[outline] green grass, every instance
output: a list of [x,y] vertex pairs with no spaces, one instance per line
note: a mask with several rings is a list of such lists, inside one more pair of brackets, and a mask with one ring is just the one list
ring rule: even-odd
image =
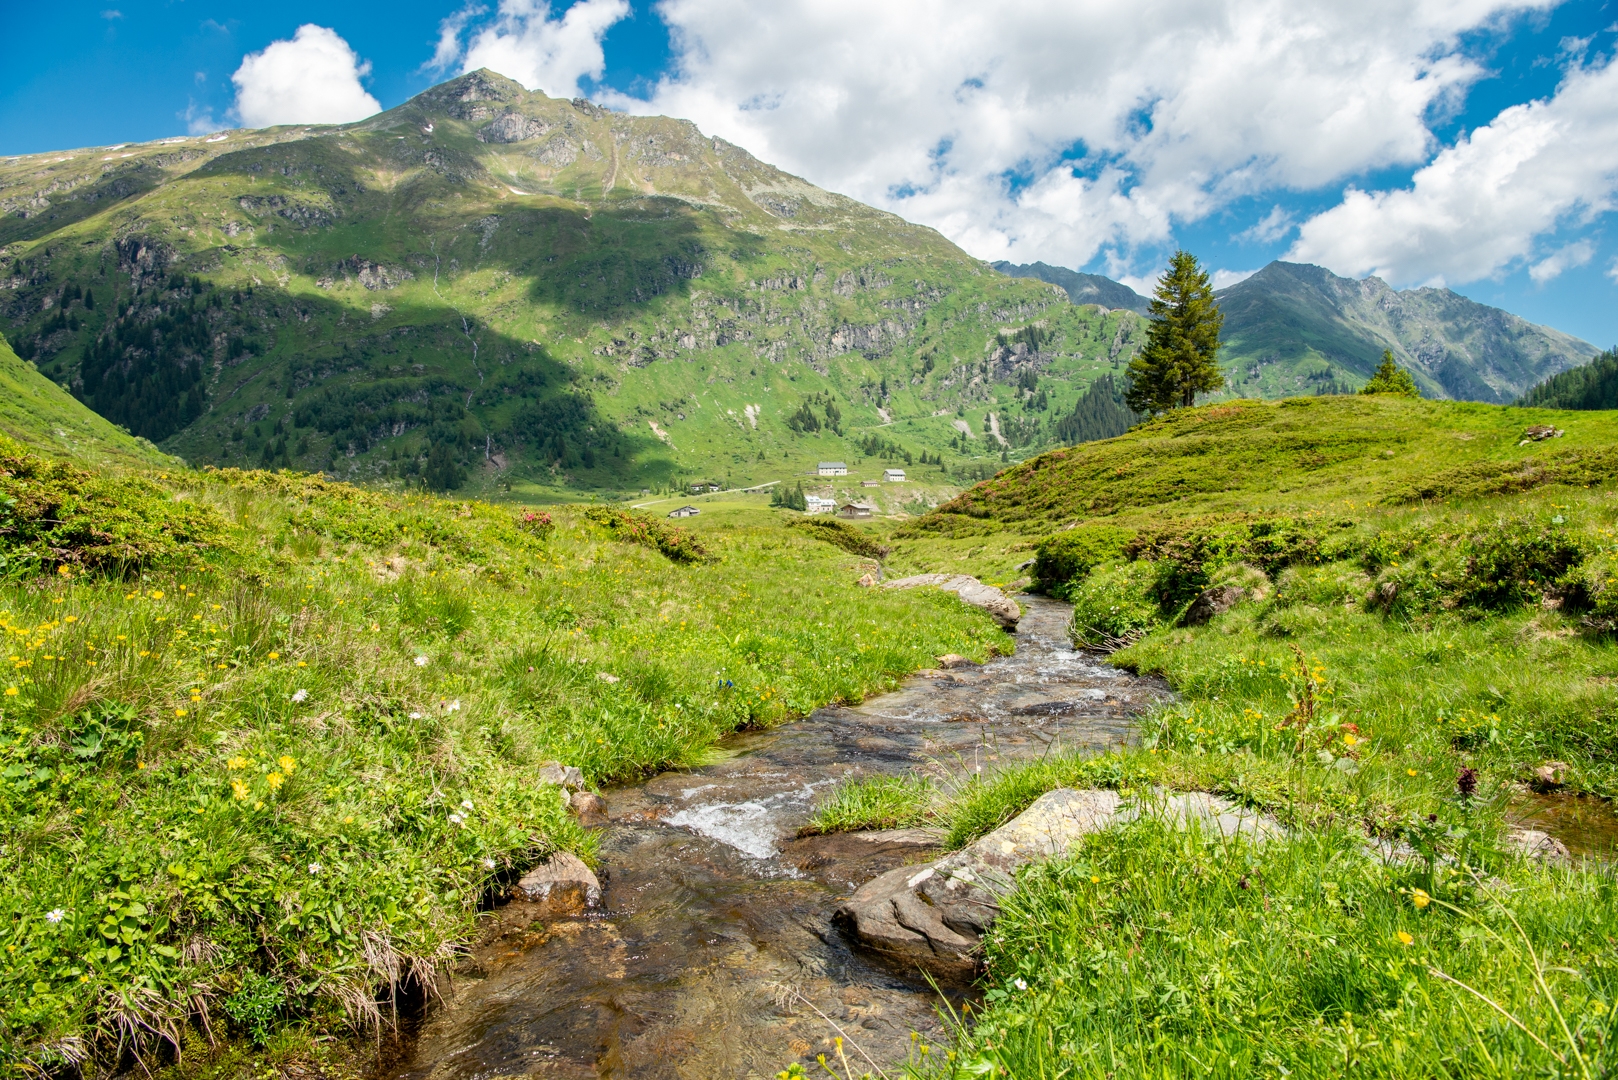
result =
[[58,456],[96,467],[178,467],[181,463],[87,409],[72,396],[38,372],[33,365],[18,358],[5,338],[0,336],[0,434],[43,449]]
[[1604,1076],[1618,1063],[1613,1010],[1618,978],[1609,943],[1618,931],[1618,899],[1610,875],[1499,861],[1483,879],[1451,877],[1434,887],[1422,865],[1385,864],[1351,831],[1312,832],[1259,846],[1174,828],[1149,818],[1096,835],[1070,855],[1024,872],[988,943],[987,1007],[920,1071],[923,1075],[1045,1077],[1415,1077]]
[[[1511,808],[1541,762],[1564,762],[1565,791],[1618,798],[1618,647],[1614,417],[1372,397],[1207,407],[1169,416],[1109,442],[1047,455],[966,493],[935,516],[899,528],[892,561],[1006,577],[1010,562],[1038,554],[1032,575],[1075,603],[1074,640],[1116,646],[1114,664],[1166,677],[1178,696],[1141,720],[1138,747],[1094,758],[1060,757],[966,782],[933,811],[957,847],[1001,825],[1055,786],[1112,787],[1138,799],[1158,790],[1207,790],[1280,819],[1292,838],[1257,850],[1139,824],[1098,836],[1064,860],[1026,871],[989,944],[988,1008],[961,1030],[938,1072],[1027,1076],[1435,1076],[1604,1075],[1610,1072],[1612,871],[1604,864],[1545,869],[1524,863],[1505,846]],[[1183,621],[1201,590],[1226,584],[1246,590],[1234,608],[1197,627]],[[1386,866],[1365,854],[1369,840],[1408,845],[1416,856]],[[1525,426],[1550,422],[1566,435],[1520,447]],[[1434,970],[1463,981],[1522,1021],[1531,1035]],[[1417,886],[1440,900],[1420,911],[1409,900]]]
[[849,556],[783,529],[768,512],[698,526],[708,561],[682,565],[639,543],[618,541],[578,510],[533,511],[370,492],[288,473],[144,473],[108,493],[126,517],[119,558],[91,558],[106,542],[93,531],[54,532],[51,506],[76,506],[84,476],[11,450],[0,494],[15,499],[0,613],[11,659],[0,692],[0,924],[7,927],[0,967],[0,1067],[11,1073],[112,1061],[123,1045],[149,1056],[200,1024],[247,1039],[366,1029],[393,988],[442,961],[475,933],[480,904],[511,875],[558,848],[592,857],[591,841],[534,772],[547,759],[579,765],[592,785],[699,760],[715,740],[741,726],[780,723],[832,700],[857,701],[950,650],[982,659],[1008,642],[989,620],[941,594],[852,589]]
[[856,778],[840,783],[828,797],[817,804],[811,821],[802,831],[803,836],[876,829],[894,829],[924,824],[932,817],[940,795],[934,784],[924,777],[913,775],[894,775]]

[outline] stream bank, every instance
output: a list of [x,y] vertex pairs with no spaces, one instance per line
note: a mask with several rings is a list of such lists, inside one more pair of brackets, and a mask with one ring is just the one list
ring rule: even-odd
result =
[[538,923],[521,901],[500,908],[501,931],[459,967],[443,1001],[423,1019],[391,1080],[481,1080],[498,1076],[728,1078],[773,1075],[788,1063],[828,1050],[835,1026],[880,1064],[904,1060],[914,1032],[938,1042],[937,997],[924,981],[853,948],[831,915],[857,886],[891,869],[937,856],[937,835],[924,830],[798,838],[817,797],[848,776],[934,770],[955,775],[1065,749],[1106,750],[1130,739],[1133,719],[1168,691],[1160,681],[1131,676],[1072,649],[1067,637],[1068,605],[1028,596],[1014,656],[908,679],[900,690],[851,707],[829,707],[791,725],[727,738],[714,763],[604,792],[609,823],[600,830],[603,904],[584,917]]

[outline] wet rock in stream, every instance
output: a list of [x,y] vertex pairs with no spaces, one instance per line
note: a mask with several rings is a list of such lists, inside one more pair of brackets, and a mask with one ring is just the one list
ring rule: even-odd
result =
[[970,770],[1044,755],[1054,748],[1104,750],[1129,740],[1132,718],[1167,691],[1159,681],[1132,677],[1070,648],[1065,631],[1069,607],[1029,597],[1017,634],[1018,654],[931,678],[913,677],[899,690],[854,707],[826,708],[794,724],[726,739],[723,761],[603,792],[609,823],[598,831],[603,878],[600,907],[580,918],[555,920],[521,900],[491,913],[505,928],[477,950],[415,1032],[413,1053],[393,1077],[415,1080],[480,1080],[498,1076],[771,1077],[794,1059],[811,1063],[837,1033],[806,1001],[829,1017],[883,1067],[905,1059],[912,1030],[941,1039],[936,997],[918,971],[874,958],[831,922],[833,913],[861,886],[887,872],[922,865],[939,856],[936,834],[915,830],[799,838],[816,802],[847,776]]

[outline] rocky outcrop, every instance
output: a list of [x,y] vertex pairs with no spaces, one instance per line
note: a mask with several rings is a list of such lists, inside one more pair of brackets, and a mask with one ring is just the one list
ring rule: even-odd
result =
[[481,141],[488,143],[508,144],[540,138],[551,130],[551,125],[544,122],[513,111],[504,113],[477,133],[477,138]]
[[965,575],[923,574],[898,579],[884,583],[883,588],[906,588],[932,586],[956,593],[963,602],[987,611],[1006,629],[1014,629],[1021,617],[1021,610],[1017,603],[998,589],[984,584],[974,577]]
[[581,769],[576,766],[566,766],[556,762],[546,762],[539,766],[536,776],[538,780],[544,783],[554,784],[569,791],[580,791],[584,786]]
[[514,898],[544,906],[542,915],[554,917],[577,915],[600,905],[601,887],[596,876],[583,861],[571,853],[557,852],[546,862],[534,868],[522,877],[514,888]]
[[859,888],[837,911],[835,918],[858,943],[905,966],[918,968],[942,980],[967,981],[976,974],[980,941],[1000,912],[1000,899],[1012,888],[1014,871],[1025,864],[1059,855],[1086,835],[1147,812],[1184,826],[1194,820],[1205,830],[1228,836],[1243,834],[1259,841],[1283,835],[1274,820],[1242,811],[1222,799],[1199,792],[1171,795],[1141,804],[1127,804],[1113,791],[1058,789],[1042,796],[1017,818],[967,847],[927,865],[902,867],[879,876]]
[[1247,596],[1247,592],[1243,587],[1232,585],[1218,585],[1204,590],[1185,611],[1182,621],[1185,626],[1198,626],[1203,625],[1234,607]]

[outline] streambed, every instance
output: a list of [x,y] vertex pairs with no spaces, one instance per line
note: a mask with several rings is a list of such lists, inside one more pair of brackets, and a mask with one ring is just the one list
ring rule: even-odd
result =
[[881,871],[936,855],[936,836],[923,832],[797,838],[818,797],[846,776],[929,770],[956,774],[1066,748],[1107,749],[1131,738],[1131,720],[1167,691],[1161,681],[1134,677],[1071,649],[1066,633],[1068,605],[1027,597],[1015,656],[906,681],[902,689],[855,706],[820,709],[800,722],[726,739],[718,762],[604,792],[611,824],[602,827],[603,903],[599,910],[579,919],[535,923],[516,902],[500,910],[503,931],[458,969],[446,999],[423,1019],[393,1080],[480,1080],[505,1076],[680,1078],[771,1077],[788,1063],[828,1049],[834,1025],[883,1066],[906,1057],[913,1031],[940,1042],[936,995],[923,981],[854,950],[830,919],[840,899]]

